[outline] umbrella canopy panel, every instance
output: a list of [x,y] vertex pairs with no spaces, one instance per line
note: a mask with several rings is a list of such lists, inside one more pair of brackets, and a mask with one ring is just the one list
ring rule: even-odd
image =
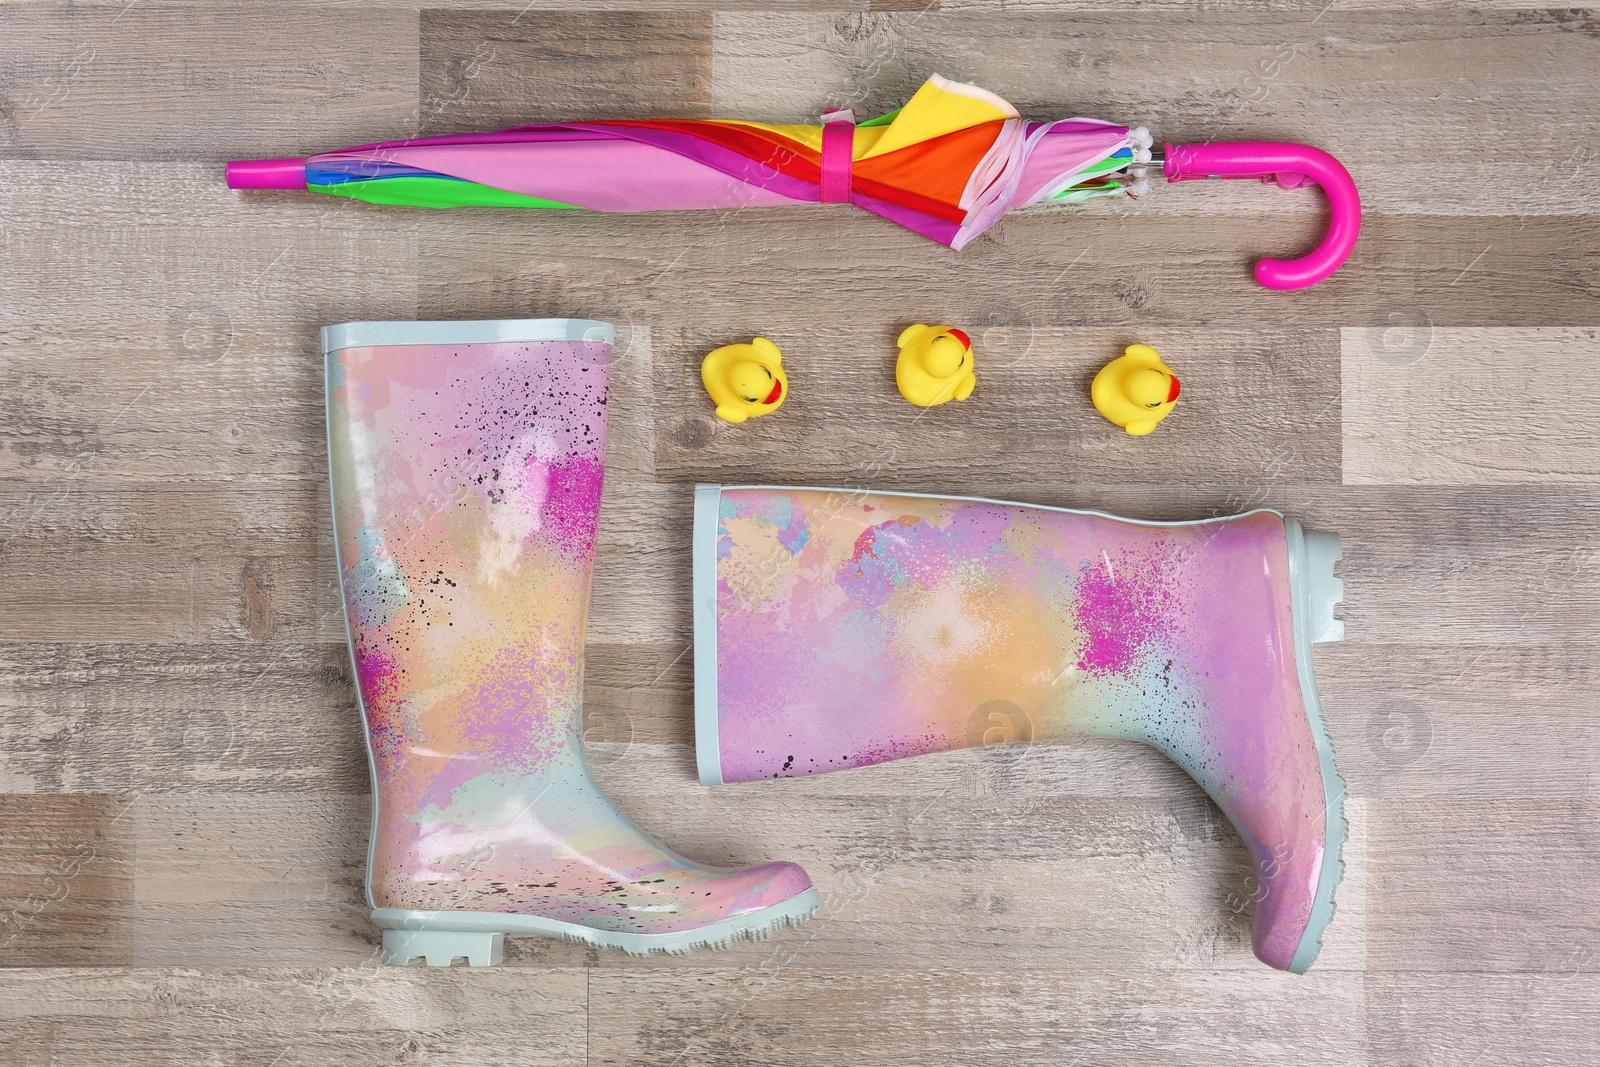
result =
[[[1003,99],[983,89],[935,76],[926,82],[903,108],[857,126],[847,111],[831,113],[823,125],[779,125],[727,120],[606,121],[525,126],[489,133],[388,142],[315,155],[304,162],[304,185],[314,191],[382,203],[433,207],[488,206],[628,212],[770,206],[847,198],[826,195],[828,182],[848,191],[847,201],[957,249],[997,221],[1008,209],[1048,200],[1067,201],[1119,191],[1104,179],[1132,162],[1128,127],[1082,117],[1050,122],[1027,122]],[[846,122],[848,153],[838,149],[829,127]]]

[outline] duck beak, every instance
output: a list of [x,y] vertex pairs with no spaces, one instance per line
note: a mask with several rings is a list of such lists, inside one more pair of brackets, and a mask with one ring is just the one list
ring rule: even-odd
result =
[[957,339],[962,345],[970,350],[971,344],[969,337],[966,333],[958,329],[952,328],[948,330],[948,335]]
[[775,379],[772,390],[762,403],[765,405],[770,405],[774,404],[781,398],[782,392],[782,382]]
[[1180,383],[1174,374],[1171,378],[1171,383],[1167,400],[1168,403],[1174,402],[1179,396],[1180,392]]

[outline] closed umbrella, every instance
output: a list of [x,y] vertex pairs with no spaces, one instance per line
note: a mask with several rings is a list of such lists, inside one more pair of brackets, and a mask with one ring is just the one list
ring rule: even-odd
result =
[[433,207],[483,206],[628,212],[768,206],[822,202],[850,203],[958,250],[1013,208],[1143,192],[1147,168],[1163,162],[1169,182],[1204,176],[1268,178],[1290,187],[1314,180],[1328,189],[1335,221],[1318,252],[1279,271],[1263,259],[1256,277],[1271,288],[1297,288],[1327,277],[1349,253],[1359,226],[1359,203],[1348,175],[1333,157],[1307,146],[1262,142],[1172,146],[1157,160],[1147,131],[1087,117],[1044,122],[1023,120],[1009,103],[989,91],[934,75],[900,109],[860,124],[848,109],[826,112],[820,125],[779,125],[737,120],[615,120],[522,126],[490,133],[411,139],[343,149],[300,159],[244,160],[227,164],[229,187],[299,189],[381,203]]

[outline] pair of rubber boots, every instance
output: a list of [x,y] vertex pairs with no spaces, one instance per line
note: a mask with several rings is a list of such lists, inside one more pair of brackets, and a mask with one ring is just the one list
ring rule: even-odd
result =
[[[1144,741],[1166,753],[1199,782],[1243,835],[1261,883],[1253,922],[1256,954],[1271,966],[1302,972],[1316,955],[1341,867],[1342,795],[1311,677],[1310,643],[1338,638],[1337,540],[1267,511],[1197,523],[1159,524],[974,499],[773,488],[699,487],[693,530],[697,758],[706,783],[809,774],[997,741],[1106,736]],[[732,870],[698,864],[656,844],[609,801],[590,776],[582,746],[583,648],[603,477],[612,335],[609,325],[579,319],[487,322],[348,324],[323,331],[336,548],[376,794],[367,887],[386,963],[498,963],[505,933],[538,933],[636,953],[679,952],[762,935],[811,916],[821,899],[802,868],[786,862]]]

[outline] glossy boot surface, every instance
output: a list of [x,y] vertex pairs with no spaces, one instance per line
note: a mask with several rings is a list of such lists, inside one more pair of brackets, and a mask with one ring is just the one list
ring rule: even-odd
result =
[[1311,643],[1343,635],[1332,610],[1343,585],[1332,574],[1337,537],[1303,532],[1297,523],[1267,511],[1197,523],[1137,523],[1098,514],[971,499],[785,488],[701,486],[696,497],[695,544],[697,753],[704,782],[731,782],[811,774],[999,741],[1105,736],[1147,742],[1173,759],[1203,787],[1242,834],[1260,880],[1252,935],[1257,956],[1273,967],[1303,972],[1316,956],[1342,869],[1343,793],[1318,705],[1310,655]]
[[789,863],[729,870],[699,865],[657,845],[614,806],[589,776],[581,740],[584,639],[603,473],[611,328],[603,324],[563,319],[505,323],[368,323],[327,330],[329,431],[335,527],[345,605],[374,778],[375,813],[368,879],[374,921],[385,929],[385,962],[497,963],[505,932],[540,933],[638,952],[679,951],[757,935],[810,914],[818,900],[803,870]]

